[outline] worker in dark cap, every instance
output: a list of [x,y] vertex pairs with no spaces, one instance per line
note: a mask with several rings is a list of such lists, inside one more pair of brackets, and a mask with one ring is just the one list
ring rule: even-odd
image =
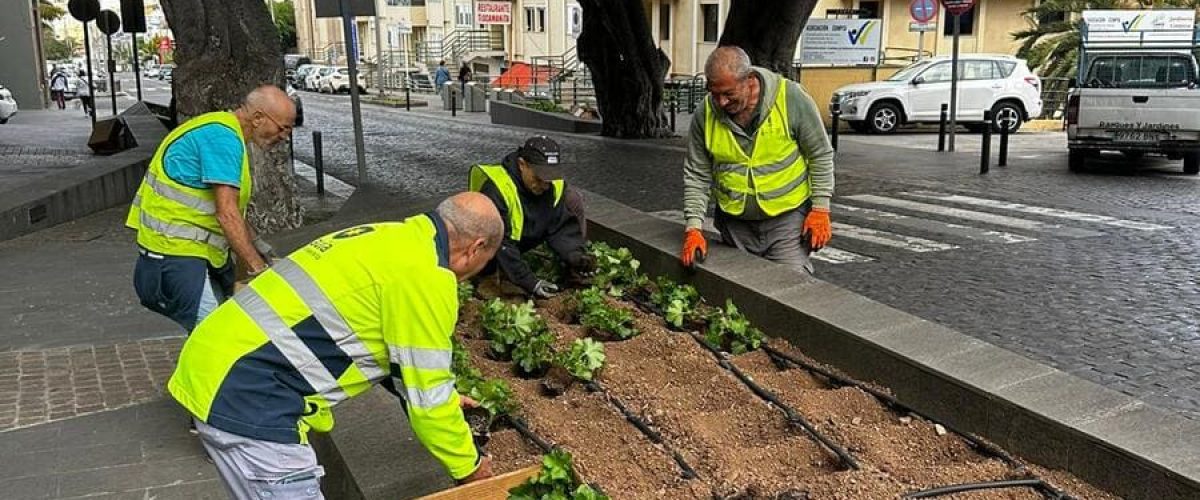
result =
[[558,144],[546,136],[534,136],[504,158],[500,164],[477,164],[470,169],[469,189],[486,195],[495,203],[505,224],[505,239],[489,268],[498,267],[508,279],[534,297],[549,298],[558,293],[559,285],[538,278],[522,258],[522,253],[546,243],[573,273],[586,274],[594,270],[595,261],[586,251],[586,221],[583,211],[583,201],[578,192],[567,187],[563,177],[563,160]]

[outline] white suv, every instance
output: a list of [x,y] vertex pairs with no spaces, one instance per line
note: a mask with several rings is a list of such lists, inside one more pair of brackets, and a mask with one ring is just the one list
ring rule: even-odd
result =
[[[902,69],[887,80],[840,87],[832,96],[831,109],[840,108],[842,119],[858,132],[891,133],[905,123],[937,123],[940,119],[940,108],[943,103],[948,103],[951,83],[951,57],[941,56],[920,61]],[[998,132],[1002,126],[1015,133],[1023,122],[1041,115],[1042,107],[1040,78],[1031,72],[1024,60],[1004,55],[960,54],[958,90],[959,94],[958,121],[973,131],[983,131],[984,111],[990,109],[993,113],[992,127]]]

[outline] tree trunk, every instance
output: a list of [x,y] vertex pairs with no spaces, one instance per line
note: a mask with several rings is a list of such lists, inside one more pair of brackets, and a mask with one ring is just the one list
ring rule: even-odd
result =
[[788,77],[794,77],[793,63],[797,42],[816,4],[817,0],[731,0],[731,6],[719,44],[737,46],[743,49],[755,65],[769,69]]
[[[176,41],[173,93],[179,114],[188,117],[214,111],[236,109],[250,91],[264,83],[282,84],[284,74],[277,30],[272,22],[267,6],[262,0],[163,0],[162,6]],[[289,166],[289,145],[286,140],[267,153],[249,144],[254,190],[248,215],[249,223],[261,234],[270,234],[280,230],[298,227],[302,221],[301,208],[295,199],[294,179]]]
[[663,105],[663,85],[669,65],[669,58],[654,45],[642,0],[580,0],[583,12],[583,24],[576,48],[579,58],[591,71],[602,121],[602,135],[625,138],[649,138],[670,136],[669,121]]

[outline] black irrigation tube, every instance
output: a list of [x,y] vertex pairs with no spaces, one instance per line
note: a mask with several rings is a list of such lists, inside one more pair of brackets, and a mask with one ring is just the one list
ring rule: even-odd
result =
[[946,486],[914,492],[903,495],[901,499],[908,499],[929,498],[964,492],[992,489],[1017,488],[1031,488],[1042,494],[1045,498],[1055,500],[1074,500],[1074,498],[1052,487],[1040,479],[1024,479],[1020,480],[1006,480],[970,483]]
[[969,433],[960,430],[948,424],[939,422],[907,406],[891,395],[858,381],[837,374],[808,362],[802,360],[764,344],[761,348],[771,357],[785,361],[806,370],[822,376],[842,386],[849,386],[857,388],[866,392],[895,410],[911,413],[929,421],[937,422],[969,442],[976,448],[989,455],[997,458],[1014,468],[1024,471],[1026,467],[1002,449]]
[[591,381],[586,383],[586,387],[589,391],[601,393],[621,414],[653,443],[664,447],[670,454],[682,472],[682,477],[689,480],[697,478],[698,474],[685,460],[680,453],[668,444],[658,432],[651,428],[649,424],[628,409],[620,399],[607,392],[598,382]]
[[808,433],[819,443],[833,453],[847,467],[854,470],[859,470],[860,466],[854,458],[842,447],[818,431],[810,422],[768,390],[760,386],[732,363],[727,360],[722,352],[711,345],[696,332],[687,332],[691,337],[713,355],[721,367],[731,372],[745,385],[761,398],[775,405],[782,410],[789,424],[796,425],[802,428]]

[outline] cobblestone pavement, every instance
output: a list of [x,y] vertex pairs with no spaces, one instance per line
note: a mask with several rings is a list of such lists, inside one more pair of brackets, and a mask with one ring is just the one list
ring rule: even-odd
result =
[[107,345],[85,345],[37,350],[12,351],[0,353],[0,432],[128,406],[159,398],[174,367],[183,338],[168,338]]
[[[842,135],[838,160],[834,247],[842,252],[822,252],[816,275],[872,298],[1194,418],[1200,416],[1200,349],[1200,291],[1193,274],[1200,266],[1196,245],[1200,178],[1179,174],[1179,163],[1148,159],[1134,168],[1120,156],[1097,162],[1095,171],[1076,175],[1066,170],[1065,137],[1060,133],[1024,133],[1013,136],[1010,166],[979,175],[979,135],[959,134],[957,154],[935,154],[937,135],[921,132],[886,137]],[[535,130],[483,125],[478,117],[452,119],[448,116],[364,106],[368,168],[372,181],[404,194],[444,194],[463,188],[470,163],[496,160]],[[548,134],[560,141],[574,165],[569,178],[576,184],[645,211],[676,218],[682,186],[680,171],[685,146],[681,139],[642,142]],[[323,131],[327,171],[354,183],[353,148],[347,101],[343,97],[305,96],[307,127],[297,131],[296,156],[311,164],[310,130]]]

